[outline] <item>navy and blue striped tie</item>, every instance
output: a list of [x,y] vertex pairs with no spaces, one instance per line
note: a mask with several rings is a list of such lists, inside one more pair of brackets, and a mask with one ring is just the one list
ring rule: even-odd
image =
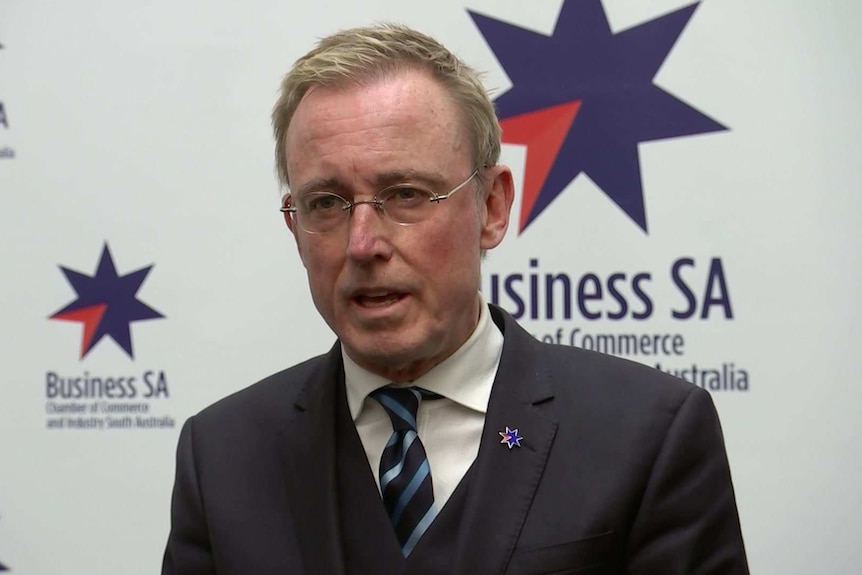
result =
[[383,387],[370,394],[387,412],[393,427],[393,432],[381,456],[379,472],[382,498],[405,557],[409,555],[436,515],[431,474],[426,452],[417,434],[416,418],[421,398],[440,398],[437,394],[416,387],[406,388]]

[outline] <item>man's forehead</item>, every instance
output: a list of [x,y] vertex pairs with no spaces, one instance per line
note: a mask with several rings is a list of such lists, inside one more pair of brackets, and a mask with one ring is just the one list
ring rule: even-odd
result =
[[[332,85],[314,85],[306,91],[296,109],[293,120],[310,116],[316,119],[348,117],[364,113],[377,113],[383,116],[399,114],[416,119],[456,120],[458,115],[456,106],[446,89],[426,72],[416,69],[408,69],[358,81],[342,82]],[[287,132],[294,124],[292,120]]]
[[388,179],[391,174],[431,174],[442,172],[460,156],[468,154],[470,148],[462,122],[454,104],[437,82],[425,74],[408,71],[372,83],[330,87],[318,86],[303,97],[286,134],[286,157],[291,175],[291,188],[295,189],[313,178],[342,178],[359,176],[369,184],[376,184]]

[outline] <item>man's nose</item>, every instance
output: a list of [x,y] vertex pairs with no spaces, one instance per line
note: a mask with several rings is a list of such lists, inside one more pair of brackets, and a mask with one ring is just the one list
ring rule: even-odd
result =
[[361,202],[353,207],[348,221],[348,239],[347,254],[349,258],[359,262],[366,262],[378,258],[388,259],[391,254],[391,248],[387,231],[388,226],[385,220],[386,216],[378,206],[372,203]]

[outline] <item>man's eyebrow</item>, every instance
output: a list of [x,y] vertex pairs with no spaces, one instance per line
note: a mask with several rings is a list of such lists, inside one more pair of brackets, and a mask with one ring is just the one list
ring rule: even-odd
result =
[[381,188],[401,183],[421,183],[433,187],[439,187],[446,183],[444,179],[437,174],[432,172],[425,172],[417,170],[392,170],[394,171],[383,172],[376,175],[374,179],[375,185]]
[[[446,180],[436,173],[409,169],[407,170],[393,170],[375,174],[372,181],[375,192],[379,191],[389,186],[405,183],[420,183],[435,189],[446,185]],[[291,193],[296,196],[313,192],[324,191],[329,191],[340,194],[356,192],[345,185],[336,177],[316,177],[304,183]]]
[[337,178],[333,177],[321,177],[317,178],[314,178],[306,182],[291,193],[297,195],[301,195],[318,191],[332,191],[336,192],[340,191],[343,187]]

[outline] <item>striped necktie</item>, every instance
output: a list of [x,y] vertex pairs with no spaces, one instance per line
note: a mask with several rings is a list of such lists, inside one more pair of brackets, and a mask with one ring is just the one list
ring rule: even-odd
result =
[[426,452],[417,434],[416,418],[421,398],[435,399],[441,396],[417,387],[401,388],[388,386],[375,391],[370,395],[384,408],[392,423],[393,432],[381,456],[379,472],[382,498],[405,557],[409,555],[436,515],[431,474]]

